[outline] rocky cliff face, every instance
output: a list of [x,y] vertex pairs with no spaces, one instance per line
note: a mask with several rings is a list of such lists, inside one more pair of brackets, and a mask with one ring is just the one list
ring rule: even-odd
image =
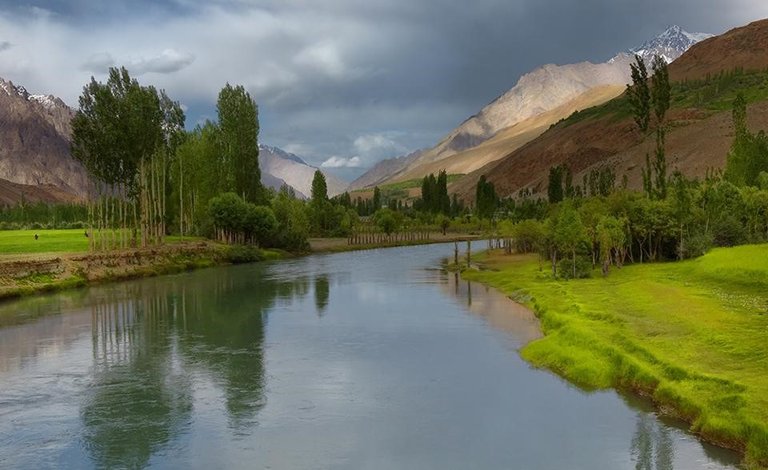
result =
[[88,177],[82,165],[71,157],[70,151],[71,120],[75,112],[59,99],[52,96],[29,94],[22,86],[16,86],[11,82],[0,79],[0,178],[14,183],[28,185],[48,185],[79,197],[86,196],[89,183]]

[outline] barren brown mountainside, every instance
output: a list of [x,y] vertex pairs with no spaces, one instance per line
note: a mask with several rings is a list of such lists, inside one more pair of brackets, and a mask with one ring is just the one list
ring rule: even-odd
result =
[[763,70],[768,68],[768,18],[729,31],[721,35],[699,42],[693,46],[670,66],[670,78],[674,81],[702,79],[708,75],[713,75],[723,71],[729,71],[735,68],[741,68],[745,70]]
[[[574,174],[574,184],[581,184],[584,172],[603,165],[614,165],[618,184],[626,173],[630,188],[641,189],[641,169],[645,163],[645,154],[653,152],[654,137],[641,135],[629,113],[620,111],[622,96],[615,99],[605,106],[615,105],[613,112],[595,112],[594,116],[564,121],[524,146],[460,179],[450,186],[448,190],[466,201],[473,201],[476,182],[482,174],[496,186],[498,194],[503,197],[515,196],[521,188],[529,188],[545,197],[548,172],[552,166],[566,164]],[[679,170],[688,176],[701,177],[710,169],[723,167],[733,138],[731,113],[727,106],[713,109],[705,103],[699,107],[687,102],[673,106],[668,118],[671,129],[668,133],[666,151],[669,171]],[[700,79],[739,67],[749,70],[762,70],[768,48],[768,21],[760,21],[704,41],[693,47],[669,66],[670,76],[676,78]],[[759,100],[750,104],[748,114],[750,127],[754,130],[768,129],[768,100]],[[756,86],[762,90],[767,86],[765,74],[756,78],[761,82]],[[695,58],[705,54],[704,65],[698,66]],[[751,42],[742,38],[755,36]]]
[[0,206],[5,205],[14,205],[23,200],[28,203],[42,202],[47,203],[76,202],[77,198],[73,194],[51,185],[25,185],[11,182],[6,180],[0,179]]
[[89,183],[85,168],[70,155],[71,120],[75,112],[59,99],[49,95],[31,95],[23,88],[0,78],[0,178],[14,183],[28,185],[52,186],[59,189],[55,194],[67,193],[80,197],[86,196]]

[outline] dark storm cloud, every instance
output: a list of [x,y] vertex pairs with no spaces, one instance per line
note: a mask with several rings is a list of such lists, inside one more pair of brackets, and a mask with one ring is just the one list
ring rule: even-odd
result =
[[[212,115],[217,91],[226,81],[245,84],[260,104],[263,141],[301,151],[315,165],[333,157],[327,166],[367,166],[379,158],[434,144],[443,134],[515,84],[520,75],[546,63],[571,63],[583,60],[604,61],[616,53],[640,44],[675,23],[692,32],[716,33],[768,15],[768,2],[753,0],[476,0],[470,3],[441,0],[302,0],[134,1],[58,0],[38,1],[33,6],[0,0],[0,31],[17,46],[0,56],[0,74],[74,101],[89,73],[102,74],[111,65],[126,65],[189,106],[191,123]],[[29,61],[34,56],[44,64]]]

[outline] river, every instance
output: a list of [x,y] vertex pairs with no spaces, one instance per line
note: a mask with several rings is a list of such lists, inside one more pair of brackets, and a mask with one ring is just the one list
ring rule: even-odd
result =
[[610,391],[587,394],[549,372],[533,369],[519,357],[518,349],[540,334],[535,317],[497,292],[467,283],[439,269],[441,259],[452,255],[452,244],[311,256],[287,261],[218,268],[38,296],[0,304],[0,468],[122,468],[387,469],[700,469],[737,468],[738,455],[699,442],[674,422],[657,417],[647,405]]

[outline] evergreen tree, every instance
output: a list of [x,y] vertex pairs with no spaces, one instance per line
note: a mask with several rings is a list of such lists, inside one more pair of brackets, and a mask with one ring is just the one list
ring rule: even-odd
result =
[[328,200],[327,188],[327,184],[326,179],[324,175],[320,170],[316,170],[313,179],[311,189],[311,198],[313,203],[319,204]]

